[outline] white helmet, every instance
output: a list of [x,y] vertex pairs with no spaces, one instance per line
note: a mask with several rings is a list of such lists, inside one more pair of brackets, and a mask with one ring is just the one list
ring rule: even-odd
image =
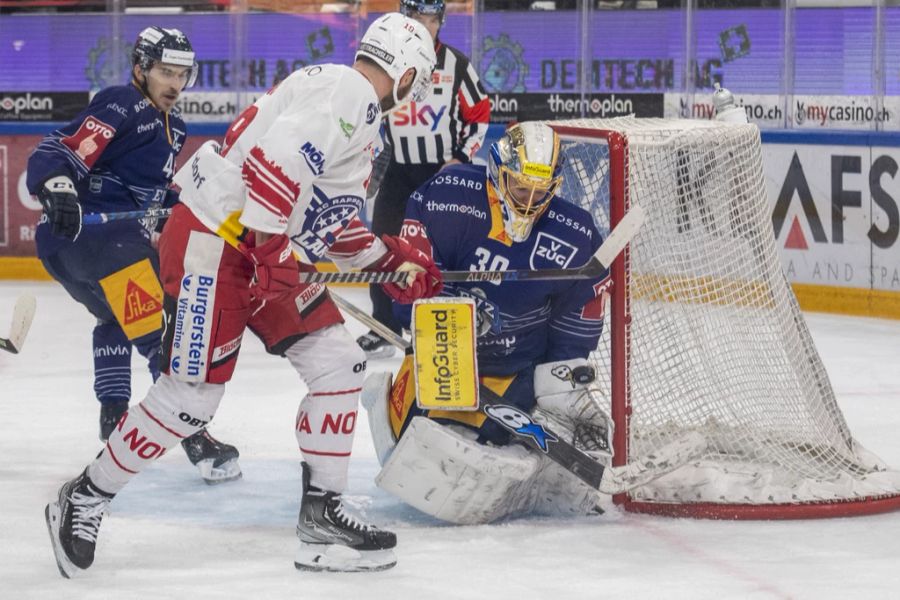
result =
[[[419,102],[425,98],[430,90],[432,74],[436,64],[436,57],[431,36],[423,25],[410,18],[396,12],[386,14],[375,20],[368,29],[360,42],[356,57],[365,57],[375,62],[390,76],[394,83],[392,93],[395,108],[406,99]],[[403,75],[409,68],[414,68],[416,73],[410,92],[406,98],[398,98],[400,81]]]
[[555,131],[542,122],[524,122],[512,126],[490,148],[488,160],[488,172],[490,181],[500,197],[505,230],[514,243],[525,241],[531,233],[534,224],[547,209],[562,181],[562,158],[560,152],[560,140]]

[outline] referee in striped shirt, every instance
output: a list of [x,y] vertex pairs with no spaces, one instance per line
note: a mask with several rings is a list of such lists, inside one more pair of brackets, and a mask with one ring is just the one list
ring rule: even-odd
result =
[[[473,65],[462,52],[444,43],[437,37],[445,17],[445,0],[400,0],[400,12],[422,23],[434,38],[437,63],[429,96],[421,103],[411,102],[386,116],[385,130],[388,146],[389,161],[374,204],[372,231],[379,236],[383,234],[399,235],[409,196],[446,165],[470,162],[483,143],[490,117],[490,103]],[[401,333],[401,327],[393,315],[391,301],[377,284],[369,287],[373,307],[373,317],[397,333]],[[395,351],[389,343],[374,332],[369,332],[356,340],[369,359],[391,357]]]

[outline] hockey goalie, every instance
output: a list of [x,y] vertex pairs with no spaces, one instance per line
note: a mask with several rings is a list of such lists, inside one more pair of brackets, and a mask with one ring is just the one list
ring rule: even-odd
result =
[[[509,443],[512,429],[504,419],[520,419],[523,429],[548,430],[594,460],[610,464],[612,426],[587,359],[599,340],[609,276],[605,271],[595,278],[534,281],[488,281],[445,284],[444,294],[471,299],[477,315],[477,369],[481,396],[493,398],[494,410],[469,411],[428,408],[430,398],[417,398],[412,369],[429,361],[408,356],[393,381],[389,373],[376,373],[367,379],[362,396],[382,470],[376,481],[380,486],[411,505],[442,520],[463,524],[485,523],[520,512],[587,514],[598,509],[599,491],[548,458],[545,453]],[[560,139],[550,127],[540,123],[521,123],[510,128],[490,149],[489,166],[455,165],[444,169],[411,196],[401,236],[430,256],[442,270],[481,271],[578,267],[591,257],[603,241],[588,212],[555,196],[561,181]],[[409,324],[410,308],[395,306],[400,321]]]

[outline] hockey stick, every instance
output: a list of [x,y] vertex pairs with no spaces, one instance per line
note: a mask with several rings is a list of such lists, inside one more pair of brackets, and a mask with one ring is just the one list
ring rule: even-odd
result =
[[107,213],[88,213],[83,215],[82,220],[82,224],[87,225],[93,225],[104,224],[112,221],[147,218],[168,218],[171,214],[172,208],[161,208],[157,207],[143,210],[128,211]]
[[[484,414],[502,426],[535,451],[542,453],[591,487],[607,494],[622,493],[650,482],[700,456],[707,448],[707,441],[698,433],[692,432],[662,447],[654,454],[642,458],[641,462],[619,467],[606,467],[555,433],[549,428],[532,420],[530,416],[515,407],[504,404],[498,395],[484,386],[480,386],[480,395]],[[409,342],[348,301],[329,291],[331,297],[338,306],[396,347],[407,352],[412,348]]]
[[35,313],[36,303],[35,297],[29,294],[23,294],[17,300],[13,309],[12,322],[8,338],[0,338],[0,348],[12,353],[16,354],[20,352],[23,346],[25,338],[30,328]]
[[[445,282],[508,281],[586,279],[597,277],[612,264],[614,260],[639,230],[644,220],[644,213],[639,205],[634,205],[597,250],[583,266],[575,268],[541,269],[519,269],[504,271],[443,271],[442,277]],[[395,283],[406,281],[409,272],[364,272],[319,272],[301,273],[300,278],[301,283]]]

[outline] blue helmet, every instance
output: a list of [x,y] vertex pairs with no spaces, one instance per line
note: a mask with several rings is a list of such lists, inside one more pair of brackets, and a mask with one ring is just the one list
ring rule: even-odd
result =
[[193,49],[187,37],[179,29],[169,29],[153,26],[143,29],[137,38],[132,54],[132,64],[140,66],[142,70],[148,71],[157,63],[172,64],[189,68],[188,81],[184,88],[190,88],[195,82],[198,71],[198,67]]
[[445,21],[445,10],[446,6],[444,0],[400,0],[400,12],[406,16],[411,16],[413,12],[425,15],[435,15],[439,16],[441,23]]

